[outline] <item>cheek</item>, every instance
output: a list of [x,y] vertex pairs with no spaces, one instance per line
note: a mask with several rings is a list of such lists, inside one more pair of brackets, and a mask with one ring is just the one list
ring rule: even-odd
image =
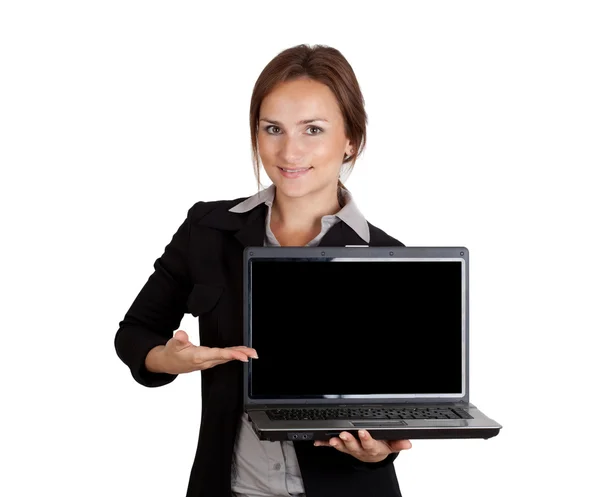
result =
[[260,156],[263,163],[268,163],[274,160],[277,153],[276,143],[275,145],[270,139],[258,138],[257,143],[259,156]]
[[344,151],[343,147],[340,148],[339,144],[333,141],[326,142],[324,141],[314,145],[314,148],[310,151],[312,165],[318,166],[323,170],[327,169],[327,170],[331,169],[332,174],[340,168],[343,159]]
[[258,145],[259,152],[263,152],[267,149],[268,145],[268,141],[264,139],[263,135],[259,132],[258,136],[257,137],[257,147]]
[[334,140],[326,138],[315,138],[308,143],[306,150],[316,161],[320,161],[324,163],[329,162],[343,153],[343,149],[340,149],[339,144]]

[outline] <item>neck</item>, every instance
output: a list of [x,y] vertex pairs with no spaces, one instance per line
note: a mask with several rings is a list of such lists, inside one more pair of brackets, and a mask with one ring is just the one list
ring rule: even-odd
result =
[[289,197],[282,194],[276,190],[275,197],[272,208],[271,227],[275,227],[279,232],[302,233],[309,233],[318,229],[320,232],[321,222],[321,218],[326,215],[331,215],[339,212],[341,207],[338,198],[338,186],[334,184],[334,188],[329,188],[301,197]]

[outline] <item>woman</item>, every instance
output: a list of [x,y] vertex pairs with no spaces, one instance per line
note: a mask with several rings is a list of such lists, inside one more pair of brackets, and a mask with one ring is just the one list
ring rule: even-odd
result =
[[[259,185],[259,157],[273,185],[249,198],[196,203],[154,266],[155,270],[119,325],[115,340],[116,351],[138,382],[151,388],[172,382],[178,374],[200,370],[202,379],[202,418],[196,455],[186,497],[243,497],[305,495],[309,497],[358,496],[398,497],[400,493],[393,463],[399,451],[411,448],[411,441],[375,441],[366,431],[358,440],[346,431],[326,442],[271,442],[258,440],[242,410],[242,362],[258,358],[256,350],[242,345],[242,252],[246,246],[268,245],[283,246],[404,245],[366,221],[339,177],[345,164],[351,169],[365,145],[367,120],[362,95],[352,69],[340,52],[330,47],[301,45],[281,52],[266,66],[256,82],[251,101],[250,121],[254,168]],[[199,317],[201,347],[192,344],[183,329],[172,335],[186,311]]]

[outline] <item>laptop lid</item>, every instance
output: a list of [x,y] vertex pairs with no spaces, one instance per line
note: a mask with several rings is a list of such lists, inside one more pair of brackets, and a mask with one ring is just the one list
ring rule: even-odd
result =
[[468,388],[468,248],[462,247],[247,247],[244,252],[244,343],[256,349],[260,359],[244,363],[244,398],[246,407],[266,405],[397,403],[469,401]]

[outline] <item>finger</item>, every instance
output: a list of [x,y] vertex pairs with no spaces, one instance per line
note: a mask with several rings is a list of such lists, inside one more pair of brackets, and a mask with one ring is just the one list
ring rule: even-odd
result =
[[244,353],[238,351],[227,349],[217,348],[213,348],[201,347],[199,351],[197,356],[197,360],[201,362],[210,361],[222,361],[224,362],[232,360],[240,360],[245,362],[249,361],[247,357]]
[[373,439],[369,432],[366,430],[359,430],[358,434],[361,445],[364,450],[372,454],[374,454],[381,451],[381,446],[377,440]]
[[393,451],[398,452],[402,450],[407,450],[411,448],[412,448],[412,444],[410,440],[396,440],[392,441],[388,441],[388,443],[390,447]]
[[[223,359],[204,361],[201,364],[202,369],[208,369],[218,365],[223,364],[229,362],[233,360],[239,360],[237,359],[234,358],[230,359]],[[247,357],[246,360],[241,362],[248,362]]]
[[177,339],[184,342],[189,340],[189,337],[187,333],[183,330],[177,330],[173,336]]
[[334,437],[329,440],[329,446],[333,447],[341,452],[348,453],[350,453],[346,447],[345,443],[340,438]]
[[258,356],[256,350],[252,348],[244,346],[235,346],[233,347],[227,347],[227,349],[239,350],[240,351],[244,353],[249,357],[254,359],[258,359]]
[[229,348],[213,348],[212,351],[214,351],[216,359],[229,360],[240,360],[248,363],[248,357],[244,352],[237,350]]
[[175,343],[178,348],[183,348],[191,344],[190,340],[189,342],[189,337],[186,332],[182,330],[178,330],[173,336]]
[[339,437],[343,442],[347,451],[353,454],[359,454],[363,453],[363,448],[360,443],[351,433],[347,432],[342,432]]
[[220,349],[220,358],[227,361],[232,360],[239,360],[244,362],[248,362],[248,356],[244,352],[235,350]]

